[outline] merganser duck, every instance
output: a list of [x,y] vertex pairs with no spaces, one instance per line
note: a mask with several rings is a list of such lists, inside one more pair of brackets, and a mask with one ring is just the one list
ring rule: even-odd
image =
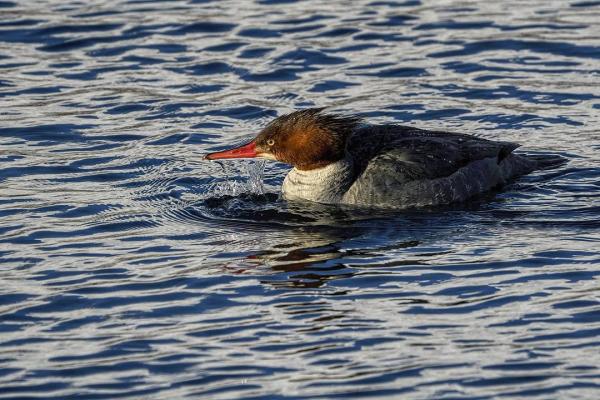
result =
[[267,125],[254,140],[239,147],[206,155],[207,160],[247,158],[265,158],[289,164],[293,167],[284,180],[281,191],[286,200],[300,199],[329,204],[341,204],[388,208],[407,208],[448,204],[462,201],[501,185],[514,178],[534,170],[537,162],[512,152],[520,145],[511,142],[493,141],[464,134],[425,130],[401,125],[366,125],[359,117],[338,115],[324,112],[322,108],[310,108],[278,117]]

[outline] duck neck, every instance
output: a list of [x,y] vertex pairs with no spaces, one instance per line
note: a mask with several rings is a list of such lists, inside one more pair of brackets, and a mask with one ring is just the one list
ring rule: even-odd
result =
[[316,202],[332,204],[340,202],[344,193],[348,190],[352,183],[354,178],[352,160],[347,156],[343,159],[323,167],[311,170],[301,170],[294,168],[289,172],[284,181],[282,187],[283,196],[287,199],[302,199]]

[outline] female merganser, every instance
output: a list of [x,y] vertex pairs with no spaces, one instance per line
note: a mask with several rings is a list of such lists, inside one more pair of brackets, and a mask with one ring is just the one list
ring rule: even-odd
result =
[[536,161],[511,153],[520,145],[509,142],[492,141],[464,134],[424,130],[400,125],[365,125],[359,117],[324,113],[322,108],[311,108],[279,117],[267,125],[253,141],[236,148],[209,154],[204,157],[210,160],[255,157],[276,160],[294,166],[283,181],[282,192],[286,199],[301,199],[330,204],[347,204],[371,207],[402,208],[447,204],[462,201],[503,184],[512,178],[531,172],[536,166]]

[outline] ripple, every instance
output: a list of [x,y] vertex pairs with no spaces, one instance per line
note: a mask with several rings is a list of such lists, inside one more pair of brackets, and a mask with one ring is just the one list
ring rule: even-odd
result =
[[535,53],[550,54],[568,57],[589,58],[595,59],[600,58],[600,47],[578,45],[562,42],[549,42],[514,40],[496,40],[494,41],[480,41],[464,45],[462,50],[450,50],[429,54],[430,57],[441,58],[471,55],[487,52],[501,50],[508,50],[515,51],[528,50]]
[[229,31],[233,29],[236,25],[228,23],[222,22],[205,21],[203,22],[198,22],[182,26],[167,32],[165,34],[176,35],[183,35],[197,33],[220,33]]

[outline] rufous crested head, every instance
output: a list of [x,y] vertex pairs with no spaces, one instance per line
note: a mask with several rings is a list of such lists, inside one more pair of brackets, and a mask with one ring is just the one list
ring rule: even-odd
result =
[[326,166],[343,158],[347,138],[361,121],[360,117],[352,116],[346,116],[324,113],[322,108],[310,108],[278,117],[266,126],[254,140],[247,144],[236,148],[220,152],[208,154],[205,158],[210,160],[232,158],[250,158],[255,157],[271,159],[289,164],[301,170],[310,170]]

